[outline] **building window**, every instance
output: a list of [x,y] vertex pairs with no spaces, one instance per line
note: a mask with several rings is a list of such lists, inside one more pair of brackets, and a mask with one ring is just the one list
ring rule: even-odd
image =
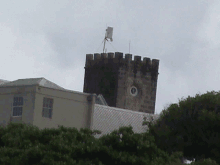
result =
[[22,112],[23,102],[23,97],[14,97],[13,108],[13,116],[22,116]]
[[43,104],[42,117],[51,118],[52,118],[52,114],[53,104],[53,99],[48,98],[44,98],[43,100]]

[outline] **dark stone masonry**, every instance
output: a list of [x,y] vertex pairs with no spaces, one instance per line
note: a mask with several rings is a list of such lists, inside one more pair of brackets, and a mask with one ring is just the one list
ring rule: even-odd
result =
[[159,64],[159,60],[155,59],[150,60],[150,58],[143,58],[143,62],[141,59],[141,56],[134,56],[134,61],[131,54],[125,54],[125,58],[123,58],[123,53],[118,52],[114,53],[110,53],[104,54],[105,53],[97,54],[86,54],[85,74],[84,83],[84,88],[83,92],[87,93],[91,93],[102,94],[109,106],[132,110],[135,111],[150,113],[154,114],[155,110],[156,94],[158,74]]

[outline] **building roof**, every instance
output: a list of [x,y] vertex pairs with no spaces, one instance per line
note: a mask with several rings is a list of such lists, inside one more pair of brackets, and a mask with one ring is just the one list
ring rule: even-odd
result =
[[11,82],[9,81],[0,79],[0,85],[4,84],[8,82]]
[[92,130],[99,130],[103,133],[94,136],[98,138],[101,136],[110,133],[115,130],[119,129],[119,127],[132,125],[134,133],[142,133],[146,132],[148,128],[147,125],[142,125],[144,120],[144,117],[146,117],[146,121],[149,121],[152,116],[155,122],[159,117],[159,115],[157,114],[152,114],[124,109],[95,104],[94,113],[93,117]]
[[108,105],[104,98],[102,94],[97,95],[99,96],[96,95],[96,98],[95,103],[98,104],[108,106]]
[[43,87],[54,88],[52,89],[66,90],[66,89],[61,87],[54,83],[42,77],[43,78],[32,78],[24,79],[20,79],[13,81],[0,80],[0,87],[4,87],[17,86],[23,86],[34,85],[38,85]]

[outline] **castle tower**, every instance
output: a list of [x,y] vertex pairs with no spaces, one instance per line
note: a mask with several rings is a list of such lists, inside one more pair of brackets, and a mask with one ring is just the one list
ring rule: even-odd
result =
[[131,54],[125,54],[125,58],[123,58],[123,53],[116,52],[114,53],[108,53],[94,54],[94,60],[93,58],[93,54],[86,54],[85,74],[84,83],[84,88],[83,92],[87,93],[91,93],[102,94],[106,101],[108,106],[121,108],[136,111],[150,113],[154,114],[155,110],[156,93],[159,63],[159,60],[154,59],[150,60],[150,58],[144,58],[142,62],[141,56],[134,56],[134,61]]

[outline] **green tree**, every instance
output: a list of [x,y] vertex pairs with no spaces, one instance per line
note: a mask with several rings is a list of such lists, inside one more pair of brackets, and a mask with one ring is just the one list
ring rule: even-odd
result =
[[149,128],[149,133],[154,136],[155,142],[159,148],[171,154],[174,152],[183,152],[184,157],[192,161],[194,157],[196,162],[197,161],[205,159],[210,158],[214,160],[218,163],[220,163],[220,145],[219,141],[220,137],[220,117],[219,113],[220,111],[220,93],[212,91],[202,95],[197,94],[195,97],[189,97],[185,99],[179,100],[179,104],[172,104],[167,108],[163,110],[158,120],[153,124],[148,122]]
[[154,142],[154,137],[148,133],[139,134],[135,133],[132,131],[132,126],[128,127],[122,127],[118,130],[113,131],[111,134],[105,135],[103,136],[99,139],[102,145],[109,148],[108,154],[104,156],[109,159],[103,160],[104,164],[108,164],[133,165],[133,164],[142,165],[148,164],[149,165],[165,165],[177,163],[180,163],[179,157],[182,156],[182,153],[177,152],[171,155],[171,156],[166,153],[158,148],[157,147]]
[[213,159],[207,158],[209,159],[199,160],[195,162],[193,162],[189,165],[219,165],[215,162],[217,161],[211,160]]
[[182,153],[176,152],[170,155],[157,147],[154,142],[154,137],[148,133],[140,134],[136,134],[132,131],[132,127],[122,127],[118,130],[113,131],[113,132],[98,139],[96,139],[93,135],[96,131],[92,131],[88,129],[80,129],[79,131],[75,128],[66,128],[62,126],[57,129],[46,129],[40,130],[36,127],[23,124],[14,124],[10,123],[6,128],[0,128],[1,139],[0,154],[0,164],[14,164],[33,165],[31,164],[40,165],[61,164],[92,165],[90,164],[99,165],[117,164],[124,165],[176,165],[180,165],[179,157],[182,156]]

